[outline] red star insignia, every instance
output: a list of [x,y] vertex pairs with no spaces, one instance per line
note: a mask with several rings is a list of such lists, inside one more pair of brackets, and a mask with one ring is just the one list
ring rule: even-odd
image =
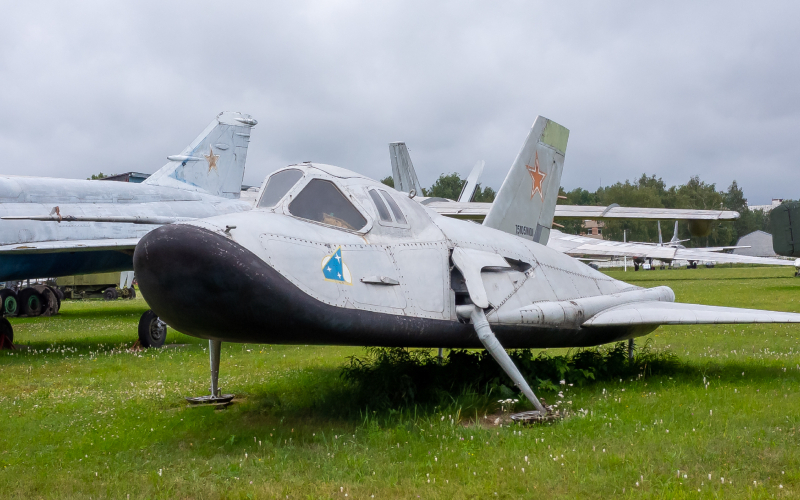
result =
[[530,174],[532,179],[532,183],[531,200],[537,192],[540,194],[540,198],[543,200],[542,181],[546,178],[547,174],[541,171],[539,165],[538,154],[537,150],[535,158],[534,167],[529,166],[531,165],[526,165],[526,168]]

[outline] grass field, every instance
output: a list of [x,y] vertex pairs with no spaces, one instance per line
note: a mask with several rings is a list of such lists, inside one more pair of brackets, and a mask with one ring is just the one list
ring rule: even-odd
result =
[[[220,380],[223,391],[237,393],[238,401],[226,410],[188,408],[183,398],[208,392],[207,343],[169,331],[169,348],[132,353],[125,349],[135,341],[138,317],[147,307],[143,299],[127,302],[66,302],[58,317],[12,320],[20,351],[0,351],[0,498],[535,498],[639,497],[650,498],[790,498],[800,496],[800,326],[768,325],[742,326],[663,327],[649,336],[654,347],[674,351],[684,366],[674,374],[564,388],[574,415],[560,422],[530,427],[498,426],[476,416],[497,411],[496,397],[474,394],[455,397],[446,408],[409,408],[380,413],[349,407],[348,388],[338,375],[348,356],[364,352],[358,348],[277,346],[224,344]],[[669,285],[679,301],[800,312],[800,279],[790,278],[792,270],[768,268],[721,268],[608,274],[642,286]],[[551,402],[555,394],[542,393]]]

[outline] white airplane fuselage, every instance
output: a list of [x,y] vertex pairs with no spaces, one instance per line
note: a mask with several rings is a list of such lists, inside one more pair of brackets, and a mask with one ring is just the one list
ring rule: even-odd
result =
[[[457,314],[457,306],[487,299],[486,316],[504,347],[565,347],[597,345],[650,333],[656,325],[641,325],[583,328],[582,324],[594,315],[613,306],[643,301],[674,301],[674,295],[668,287],[643,289],[611,278],[562,253],[517,236],[470,222],[440,216],[403,194],[353,172],[325,165],[307,164],[286,168],[302,175],[274,206],[164,226],[145,235],[135,250],[134,263],[142,294],[159,317],[176,330],[201,338],[233,342],[440,347],[482,347],[472,326]],[[311,182],[333,184],[364,220],[363,227],[343,227],[337,213],[321,211],[320,222],[297,214],[308,208],[294,204],[306,200],[301,193]],[[396,203],[403,219],[382,216],[371,191]],[[454,251],[467,256],[467,262],[454,267]]]
[[[48,216],[57,208],[62,216],[105,217],[125,216],[138,217],[176,217],[199,218],[248,210],[253,206],[249,202],[175,188],[132,183],[67,179],[0,176],[0,217],[13,216]],[[0,220],[0,247],[20,250],[7,252],[0,259],[0,281],[40,277],[52,277],[86,273],[132,270],[132,250],[114,250],[114,242],[132,248],[138,239],[160,225],[148,224],[93,222],[49,222],[25,220]],[[75,247],[56,252],[29,252],[28,247],[46,242],[75,243]],[[93,242],[107,240],[108,250],[82,251],[81,242]]]

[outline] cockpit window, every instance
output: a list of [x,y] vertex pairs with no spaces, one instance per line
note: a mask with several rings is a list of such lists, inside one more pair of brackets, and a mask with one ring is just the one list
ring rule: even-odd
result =
[[388,203],[394,215],[395,221],[399,224],[406,224],[407,222],[405,217],[403,213],[393,198],[389,194],[389,193],[381,189],[381,192]]
[[388,209],[378,193],[374,190],[370,189],[368,192],[374,203],[378,211],[380,219],[385,222],[393,222],[389,213]]
[[271,176],[267,182],[260,200],[257,206],[267,208],[274,207],[280,200],[303,175],[302,171],[294,169],[288,169],[276,173]]
[[367,221],[339,190],[332,182],[319,179],[312,179],[295,198],[289,205],[289,210],[292,215],[306,219],[334,226],[352,230],[357,230],[362,228],[366,225]]

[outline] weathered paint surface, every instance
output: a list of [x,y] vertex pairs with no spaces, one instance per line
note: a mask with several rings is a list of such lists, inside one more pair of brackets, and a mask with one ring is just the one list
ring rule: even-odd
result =
[[[457,313],[458,307],[479,302],[493,331],[504,347],[563,347],[596,345],[646,334],[662,323],[715,323],[731,321],[800,322],[800,314],[776,313],[674,303],[674,295],[668,287],[644,289],[610,278],[561,252],[504,231],[439,215],[401,193],[353,172],[325,165],[305,164],[286,167],[302,171],[302,176],[275,206],[164,226],[144,236],[135,251],[134,262],[141,289],[155,312],[171,326],[186,334],[223,341],[315,344],[470,347],[483,347],[472,325]],[[330,181],[368,222],[358,230],[293,216],[289,205],[314,180]],[[385,189],[405,216],[406,224],[382,223],[370,189]],[[319,263],[335,254],[341,257],[352,275],[349,283],[326,279]]]
[[[46,221],[0,219],[0,281],[132,269],[132,255],[135,245],[142,236],[165,222],[178,219],[194,219],[249,210],[253,203],[238,199],[244,168],[249,132],[255,122],[250,116],[239,113],[223,112],[179,155],[143,183],[103,182],[84,180],[7,176],[0,176],[0,217],[17,217],[55,219]],[[218,158],[206,159],[201,153],[216,148]],[[137,220],[154,224],[124,222]]]

